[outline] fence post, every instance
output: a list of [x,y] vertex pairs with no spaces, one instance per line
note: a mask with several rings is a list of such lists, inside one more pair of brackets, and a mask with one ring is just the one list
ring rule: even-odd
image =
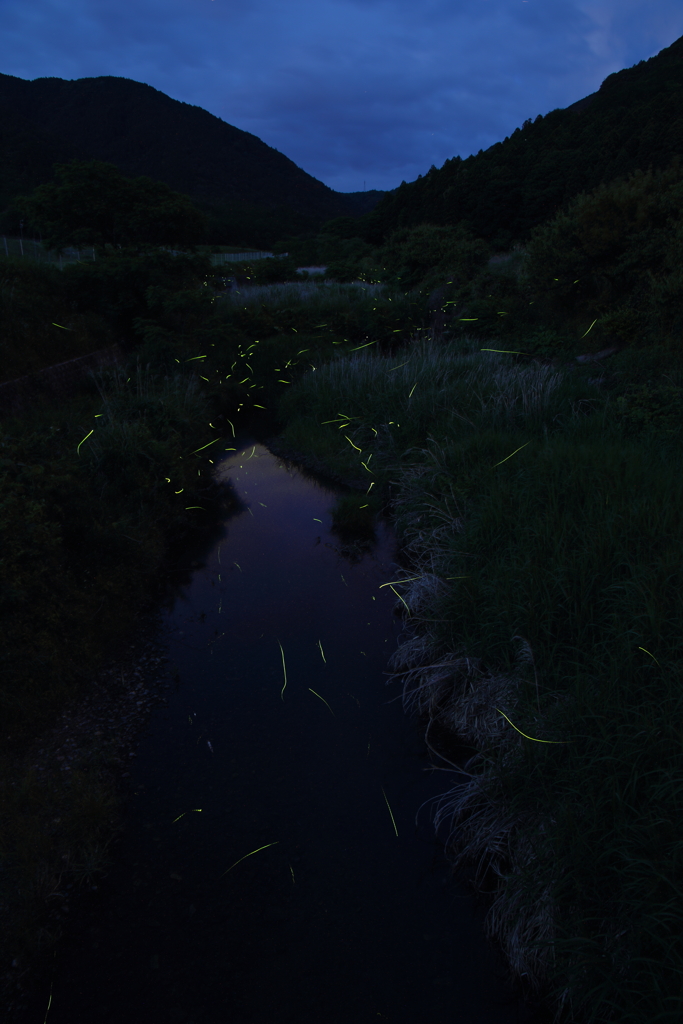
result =
[[19,240],[20,244],[20,251],[22,256],[24,255],[23,246],[23,239],[20,238]]
[[5,252],[7,257],[9,256],[6,236],[3,236],[4,242]]

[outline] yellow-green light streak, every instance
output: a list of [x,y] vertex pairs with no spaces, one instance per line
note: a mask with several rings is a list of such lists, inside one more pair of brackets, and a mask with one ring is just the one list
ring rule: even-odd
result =
[[284,677],[284,684],[281,691],[281,698],[284,702],[284,696],[283,696],[287,683],[286,669],[284,653],[282,646],[279,640],[278,641],[281,651],[283,669]]
[[396,595],[404,604],[407,610],[409,615],[411,614],[409,606],[407,604],[401,595],[398,594],[393,585],[389,584],[392,590]]
[[319,694],[311,688],[309,687],[310,692],[311,692],[325,703],[330,711],[334,716],[334,713],[326,700]]
[[380,585],[379,588],[380,589],[387,586],[392,586],[393,583],[398,585],[419,579],[423,578],[421,574],[417,576],[408,578],[404,580],[394,581]]
[[243,860],[252,855],[260,851],[273,845],[275,845],[280,841],[276,841],[273,843],[265,844],[265,845],[245,855],[236,862],[228,869],[223,873],[222,877],[234,868],[238,864]]
[[202,450],[217,442],[223,439],[219,437],[215,439],[207,444],[197,449],[190,453],[190,454],[194,454]]
[[500,709],[496,708],[495,710],[499,712],[518,733],[524,737],[535,742],[547,743],[554,744],[563,744],[570,741],[547,741],[534,738],[527,735],[520,731]]
[[[189,812],[183,812],[178,818],[174,819],[173,823],[177,822],[181,818],[186,814],[184,813],[191,813]],[[200,812],[203,810],[200,808],[196,809],[192,809],[191,812]]]
[[661,667],[659,663],[655,657],[648,651],[643,647],[639,647],[640,650],[642,650],[655,660],[655,661],[659,667]]
[[506,461],[524,447],[531,442],[527,442],[521,446],[503,460],[502,460],[490,468],[495,468],[499,465]]
[[490,348],[484,348],[479,351],[487,351],[499,353],[512,354],[518,354],[531,355],[524,352],[513,350],[501,350]]
[[[394,817],[392,812],[387,798],[384,790],[382,787],[382,792],[384,796],[392,821],[395,831],[396,836],[398,837],[398,832]],[[369,743],[368,748],[369,750]]]
[[77,452],[78,456],[81,452],[79,451],[81,446],[87,438],[91,436],[91,434],[95,431],[91,430],[82,440],[78,445],[77,448]]

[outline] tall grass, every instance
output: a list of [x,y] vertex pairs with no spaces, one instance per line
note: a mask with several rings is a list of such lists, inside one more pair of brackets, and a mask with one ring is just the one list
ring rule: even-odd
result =
[[[309,281],[236,290],[226,297],[200,357],[184,335],[172,336],[164,367],[106,371],[97,378],[101,392],[24,422],[5,423],[0,521],[6,532],[0,591],[6,677],[0,700],[16,734],[31,735],[31,716],[56,707],[70,686],[67,662],[97,660],[99,635],[127,588],[137,593],[160,560],[167,534],[186,528],[208,467],[194,463],[220,426],[207,401],[233,388],[237,410],[221,405],[230,425],[252,391],[270,413],[277,399],[285,446],[311,455],[339,475],[368,482],[361,501],[339,502],[334,524],[361,557],[377,508],[393,514],[406,565],[399,609],[408,610],[401,644],[388,668],[407,709],[422,716],[437,766],[453,772],[453,786],[436,801],[434,827],[446,826],[452,863],[476,862],[475,884],[488,893],[487,929],[532,993],[546,995],[561,1021],[673,1022],[680,1018],[682,963],[677,823],[683,770],[679,727],[681,580],[681,365],[663,365],[663,353],[620,353],[605,372],[583,365],[515,365],[471,336],[437,344],[424,328],[425,300],[417,293]],[[468,743],[476,754],[461,768],[443,737]],[[199,358],[207,389],[185,373]],[[21,807],[8,797],[4,803],[21,829]],[[166,338],[173,326],[149,324]],[[93,596],[106,596],[104,613]]]
[[226,293],[227,300],[236,305],[265,303],[276,306],[281,304],[304,303],[310,308],[317,305],[337,307],[384,295],[387,287],[381,284],[368,284],[361,282],[342,284],[334,281],[309,279],[301,282],[287,282],[279,284],[251,285],[244,287],[236,287]]
[[344,285],[334,281],[309,280],[263,285],[250,285],[227,292],[215,304],[218,314],[229,330],[240,333],[250,341],[279,335],[302,343],[288,354],[292,357],[299,347],[310,353],[316,351],[315,341],[340,346],[356,346],[365,345],[389,352],[413,333],[423,329],[427,314],[427,299],[417,291],[406,292],[381,284],[369,284],[359,281]]
[[[418,343],[391,360],[360,354],[310,372],[282,399],[281,412],[289,418],[285,439],[314,451],[343,471],[369,465],[368,482],[385,491],[408,562],[403,598],[410,611],[403,640],[390,665],[394,679],[402,679],[404,706],[426,717],[429,745],[436,726],[478,751],[462,769],[451,763],[448,749],[435,754],[453,773],[453,787],[436,802],[435,826],[448,825],[448,848],[454,865],[475,861],[475,884],[490,889],[486,926],[530,991],[548,998],[560,1021],[678,1022],[683,1004],[683,897],[680,886],[678,819],[683,808],[683,751],[680,740],[683,592],[681,576],[683,484],[676,455],[681,431],[628,433],[618,400],[574,367],[506,366],[504,356]],[[680,368],[669,367],[669,379],[680,386]]]
[[46,915],[56,899],[107,871],[108,848],[122,824],[120,801],[106,739],[93,738],[93,751],[83,750],[65,773],[49,758],[46,772],[38,772],[30,759],[32,747],[53,748],[49,730],[66,706],[87,696],[93,675],[158,595],[168,547],[221,513],[221,499],[211,481],[210,449],[202,447],[215,436],[208,403],[195,375],[186,368],[166,375],[136,364],[95,373],[96,388],[62,404],[42,405],[30,415],[5,420],[0,431],[0,536],[0,707],[3,727],[0,740],[0,909],[4,921],[0,941],[0,998],[6,1005],[17,983],[26,987],[40,952],[52,947],[62,930]]

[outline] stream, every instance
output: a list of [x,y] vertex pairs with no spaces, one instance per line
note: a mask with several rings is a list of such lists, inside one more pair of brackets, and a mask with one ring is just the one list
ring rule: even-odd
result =
[[502,964],[482,935],[482,915],[465,885],[452,878],[425,801],[444,792],[452,777],[431,770],[419,724],[403,712],[400,680],[387,685],[387,660],[396,647],[402,623],[393,612],[396,596],[386,584],[396,578],[394,533],[380,521],[374,549],[355,562],[341,554],[329,514],[339,490],[280,460],[246,434],[216,468],[218,476],[231,482],[243,506],[225,519],[220,536],[209,540],[163,610],[161,633],[177,683],[142,735],[131,777],[125,830],[116,848],[116,863],[83,910],[76,933],[64,939],[58,954],[47,1024],[433,1024],[516,1024],[533,1020],[529,1010],[500,979]]

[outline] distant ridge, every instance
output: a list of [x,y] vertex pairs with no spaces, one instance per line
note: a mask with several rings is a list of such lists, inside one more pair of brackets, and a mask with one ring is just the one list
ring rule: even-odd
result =
[[477,236],[488,240],[494,247],[504,249],[516,242],[523,242],[534,227],[552,216],[572,197],[640,169],[661,169],[683,154],[683,37],[648,60],[608,76],[597,91],[564,108],[525,122],[508,138],[464,160],[457,156],[385,195],[364,220],[364,237],[377,244],[396,228],[409,228],[425,222],[436,225],[464,224]]
[[200,202],[241,203],[270,208],[286,207],[298,214],[319,219],[368,213],[385,192],[338,193],[301,169],[293,161],[252,134],[234,127],[200,107],[175,100],[151,86],[122,77],[106,76],[68,80],[57,78],[23,79],[0,73],[0,210],[5,209],[13,197],[53,178],[52,164],[73,159],[97,159],[112,163],[128,176],[149,176]]

